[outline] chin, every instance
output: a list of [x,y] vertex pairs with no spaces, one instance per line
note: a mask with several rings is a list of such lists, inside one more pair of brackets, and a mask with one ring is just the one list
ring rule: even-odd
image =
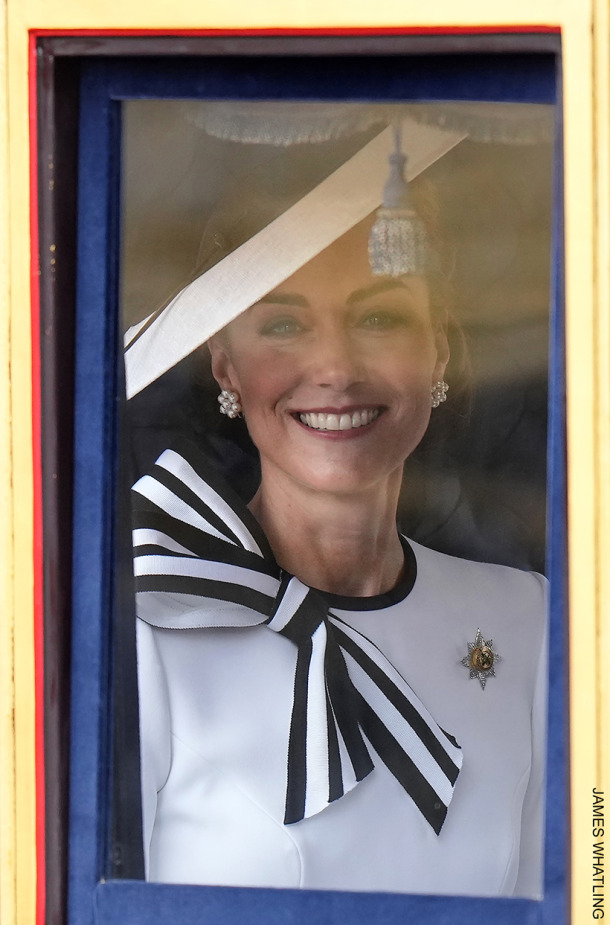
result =
[[336,466],[322,466],[305,470],[301,469],[290,474],[293,480],[310,490],[321,494],[351,496],[365,492],[376,487],[387,487],[397,472],[399,479],[402,475],[403,461],[396,466],[380,467],[367,465],[359,468]]
[[[352,495],[373,489],[393,491],[401,479],[404,461],[413,450],[425,431],[425,426],[392,428],[391,433],[387,431],[357,439],[331,439],[315,436],[311,440],[306,431],[299,432],[299,439],[294,441],[292,434],[280,436],[272,443],[268,440],[257,443],[263,470],[263,482],[267,476],[292,483],[296,490],[299,486],[308,491],[333,495]],[[408,430],[412,437],[408,440],[403,437]]]

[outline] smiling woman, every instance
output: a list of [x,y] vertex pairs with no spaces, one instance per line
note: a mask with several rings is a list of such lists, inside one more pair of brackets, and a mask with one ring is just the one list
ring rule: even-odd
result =
[[[247,200],[228,221],[226,205],[205,232],[199,271],[165,307],[127,335],[127,393],[145,393],[179,361],[200,372],[207,361],[220,390],[225,432],[198,427],[192,405],[181,408],[191,441],[170,440],[152,468],[134,484],[133,514],[145,858],[148,879],[167,882],[408,892],[540,896],[546,688],[545,580],[534,572],[448,555],[409,539],[397,522],[406,486],[419,484],[404,461],[412,459],[450,385],[460,392],[448,300],[446,265],[430,215],[415,213],[401,177],[402,155],[393,151],[387,107],[366,107],[359,133],[340,145],[291,139],[288,151],[267,158],[269,200],[263,222]],[[461,137],[408,121],[399,106],[389,120],[402,125],[409,158],[421,171]],[[294,148],[305,145],[307,172],[296,184]],[[259,149],[237,137],[230,144],[260,159]],[[244,112],[231,123],[225,105],[223,119],[244,135]],[[481,822],[481,809],[494,805],[493,827]],[[262,196],[256,168],[249,179],[255,200]],[[324,106],[309,109],[312,127],[325,115]],[[382,191],[389,154],[394,178]]]
[[[443,377],[448,358],[448,345],[442,321],[432,319],[428,287],[425,278],[413,276],[383,279],[373,276],[368,257],[368,242],[374,218],[358,224],[210,340],[213,374],[221,387],[238,394],[249,433],[260,454],[262,481],[249,506],[268,536],[279,564],[311,585],[334,593],[364,595],[384,592],[395,585],[402,571],[404,557],[396,528],[396,515],[404,462],[419,443],[427,427],[431,410],[431,387]],[[320,517],[327,528],[320,532]],[[280,524],[287,530],[282,538]]]

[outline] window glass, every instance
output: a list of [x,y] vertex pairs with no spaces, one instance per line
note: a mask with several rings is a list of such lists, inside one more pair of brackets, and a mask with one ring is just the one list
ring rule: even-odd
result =
[[[545,580],[546,464],[553,160],[553,107],[537,104],[485,103],[394,104],[131,100],[122,104],[123,139],[120,303],[125,336],[126,424],[122,453],[125,483],[135,483],[132,515],[123,492],[120,509],[135,531],[135,585],[124,585],[123,626],[137,609],[145,870],[150,881],[190,884],[541,897],[546,693]],[[134,761],[115,760],[114,854],[122,858],[127,843],[121,777]]]

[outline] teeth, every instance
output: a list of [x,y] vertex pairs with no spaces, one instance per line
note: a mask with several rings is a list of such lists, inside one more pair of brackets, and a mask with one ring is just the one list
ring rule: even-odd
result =
[[299,414],[300,421],[307,426],[317,430],[336,431],[344,431],[368,425],[378,417],[379,413],[379,409],[361,409],[350,414],[346,413],[341,414],[308,412]]

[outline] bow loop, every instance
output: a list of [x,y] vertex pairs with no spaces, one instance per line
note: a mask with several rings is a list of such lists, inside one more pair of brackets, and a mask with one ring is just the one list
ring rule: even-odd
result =
[[278,591],[274,604],[274,611],[271,617],[267,622],[268,627],[289,639],[298,646],[312,637],[317,628],[326,618],[328,609],[324,599],[294,577],[284,572],[279,585]]

